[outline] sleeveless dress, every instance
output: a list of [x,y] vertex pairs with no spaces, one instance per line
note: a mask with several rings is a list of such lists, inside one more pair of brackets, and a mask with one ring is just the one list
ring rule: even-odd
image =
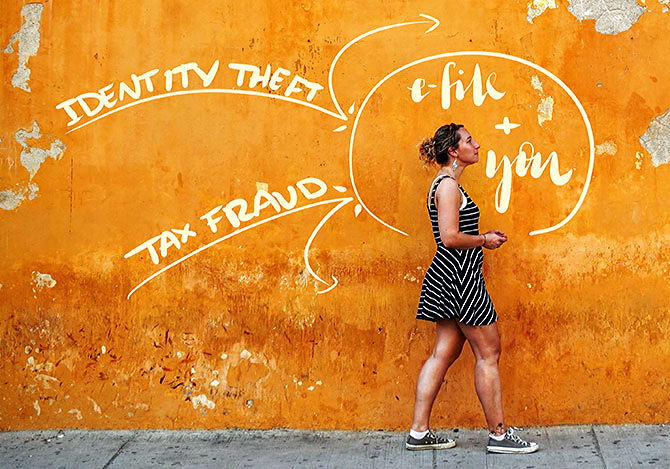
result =
[[[447,175],[441,175],[434,180],[428,195],[427,206],[434,236],[437,246],[437,250],[423,280],[416,318],[431,321],[454,318],[467,325],[475,326],[488,325],[497,321],[498,317],[486,288],[482,272],[483,258],[482,247],[460,249],[445,247],[441,240],[438,223],[438,212],[435,203],[435,194],[439,184]],[[463,199],[459,212],[459,231],[471,235],[479,235],[479,209],[459,184]]]

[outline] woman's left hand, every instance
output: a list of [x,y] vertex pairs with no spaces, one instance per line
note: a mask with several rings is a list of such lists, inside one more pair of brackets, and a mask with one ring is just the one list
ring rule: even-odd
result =
[[499,230],[492,230],[493,233],[495,233],[505,239],[503,241],[501,244],[501,245],[505,243],[508,239],[505,233]]
[[504,240],[507,241],[507,235],[501,231],[499,230],[492,230],[493,232],[494,233],[498,235],[499,236],[501,236],[506,239]]

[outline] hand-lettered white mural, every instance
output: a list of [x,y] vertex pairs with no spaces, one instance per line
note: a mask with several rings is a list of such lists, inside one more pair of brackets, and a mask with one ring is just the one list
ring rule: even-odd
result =
[[[441,26],[438,19],[422,14],[420,20],[384,26],[361,34],[342,47],[331,61],[326,84],[320,84],[288,69],[269,64],[250,64],[213,58],[205,64],[189,60],[164,70],[148,66],[127,77],[115,77],[108,83],[90,85],[96,91],[87,91],[56,104],[67,119],[68,133],[84,132],[113,114],[128,113],[147,103],[179,96],[214,94],[240,95],[270,99],[283,106],[291,104],[309,108],[326,121],[332,121],[332,131],[344,135],[341,158],[348,160],[349,187],[306,174],[296,177],[293,184],[283,187],[261,187],[252,198],[233,197],[203,206],[199,218],[175,220],[147,239],[137,239],[120,255],[130,262],[145,262],[155,269],[150,275],[136,280],[127,297],[150,287],[152,280],[196,255],[207,255],[205,251],[244,232],[263,229],[264,225],[297,212],[325,205],[331,208],[310,231],[304,249],[305,270],[321,285],[316,294],[326,293],[338,285],[337,277],[320,277],[310,263],[310,249],[322,227],[337,213],[349,206],[343,213],[356,218],[364,212],[377,222],[400,235],[410,235],[401,220],[390,222],[388,208],[368,202],[367,191],[380,189],[374,183],[376,165],[393,157],[381,151],[365,151],[367,173],[361,176],[360,149],[371,143],[361,139],[361,128],[369,135],[383,128],[384,119],[400,119],[407,106],[418,107],[427,122],[408,123],[406,135],[379,136],[397,142],[397,147],[416,165],[410,146],[443,122],[489,122],[476,130],[479,141],[488,141],[485,163],[481,166],[489,199],[498,214],[523,213],[529,210],[542,210],[546,225],[528,227],[527,233],[531,236],[560,230],[577,214],[587,194],[594,167],[594,141],[590,122],[578,98],[568,86],[552,72],[526,59],[494,51],[446,51],[429,54],[389,70],[369,90],[358,90],[360,98],[346,104],[346,113],[335,93],[334,81],[340,60],[354,44],[365,44],[366,38],[397,28],[426,24],[428,35]],[[515,188],[530,178],[543,181],[542,189],[528,188],[533,200],[517,200]],[[370,113],[370,103],[379,100],[377,112]]]

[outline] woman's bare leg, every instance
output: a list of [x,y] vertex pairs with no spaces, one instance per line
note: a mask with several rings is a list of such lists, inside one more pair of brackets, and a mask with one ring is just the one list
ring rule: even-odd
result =
[[461,330],[467,339],[472,349],[476,359],[475,372],[475,388],[483,409],[489,430],[494,433],[501,434],[506,430],[503,413],[501,383],[498,365],[501,349],[497,323],[486,326],[469,326],[458,322]]
[[465,337],[458,326],[456,320],[450,319],[445,319],[436,322],[436,342],[432,353],[424,364],[417,381],[412,429],[416,431],[424,431],[428,429],[431,410],[446,373],[451,364],[459,357],[465,341]]

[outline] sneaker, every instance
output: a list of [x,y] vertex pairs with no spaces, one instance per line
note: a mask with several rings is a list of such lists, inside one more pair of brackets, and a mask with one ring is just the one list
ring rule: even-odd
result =
[[487,447],[487,451],[493,453],[520,454],[531,453],[537,451],[539,448],[536,442],[528,442],[522,439],[514,433],[517,430],[523,430],[522,428],[508,427],[507,432],[503,435],[503,439],[499,441],[493,438],[489,434],[489,439]]
[[416,439],[409,434],[406,443],[406,449],[411,450],[448,449],[456,446],[456,442],[451,439],[439,437],[434,434],[432,430],[428,430],[428,433],[421,439]]

